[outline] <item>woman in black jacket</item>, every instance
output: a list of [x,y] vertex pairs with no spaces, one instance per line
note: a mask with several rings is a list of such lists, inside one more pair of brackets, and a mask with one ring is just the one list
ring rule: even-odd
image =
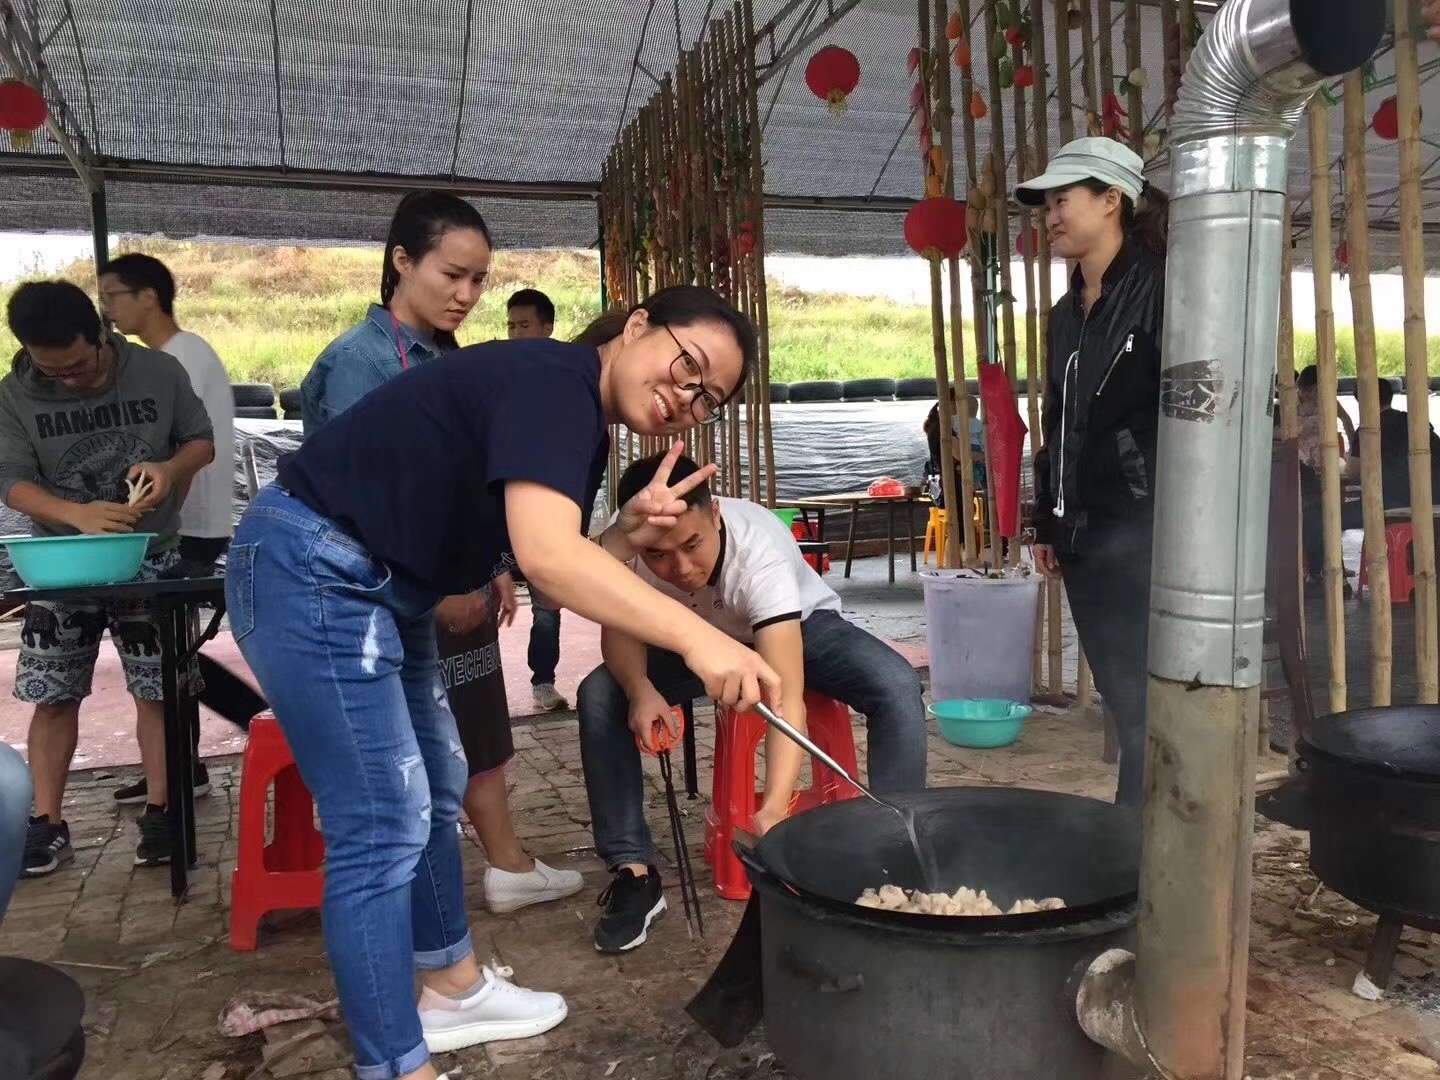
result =
[[1066,145],[1052,160],[1045,174],[1019,186],[1016,197],[1026,206],[1046,207],[1046,226],[1054,254],[1075,263],[1071,289],[1050,312],[1042,449],[1036,454],[1036,563],[1042,574],[1062,576],[1078,634],[1099,691],[1115,718],[1121,750],[1117,803],[1139,804],[1143,790],[1148,633],[1157,427],[1160,392],[1160,349],[1164,299],[1166,197],[1144,181],[1142,159],[1122,144],[1107,138],[1083,138]]

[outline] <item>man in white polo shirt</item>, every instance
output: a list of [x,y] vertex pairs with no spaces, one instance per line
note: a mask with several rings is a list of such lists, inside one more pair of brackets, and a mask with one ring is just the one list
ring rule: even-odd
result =
[[[671,530],[631,564],[642,578],[738,640],[752,644],[782,678],[780,714],[804,730],[806,686],[866,715],[869,735],[869,782],[876,792],[915,790],[925,787],[926,727],[921,680],[909,663],[884,642],[844,619],[840,599],[804,559],[791,533],[770,509],[745,500],[714,498],[706,483],[685,496],[689,507]],[[583,762],[597,851],[615,877],[601,897],[605,911],[594,930],[597,950],[618,954],[639,946],[666,907],[644,811],[644,793],[638,736],[650,744],[656,720],[673,724],[669,707],[705,695],[701,684],[677,656],[607,629],[601,632],[604,663],[587,677],[579,689],[578,706]],[[761,834],[788,815],[805,754],[784,736],[772,730],[766,740],[766,789],[755,828]],[[617,498],[621,505],[653,480],[663,454],[635,462],[620,479]],[[673,484],[699,470],[694,461],[681,456],[669,476]]]

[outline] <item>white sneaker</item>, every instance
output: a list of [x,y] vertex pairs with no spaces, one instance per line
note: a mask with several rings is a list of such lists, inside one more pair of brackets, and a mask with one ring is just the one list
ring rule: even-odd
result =
[[484,966],[484,984],[473,996],[458,1002],[427,988],[423,989],[418,1004],[418,1012],[427,1049],[432,1053],[445,1053],[484,1043],[534,1037],[552,1029],[566,1018],[568,1009],[561,995],[521,988],[508,981],[514,973],[510,968]]
[[483,883],[483,891],[486,905],[493,913],[509,913],[531,905],[557,900],[577,894],[583,887],[583,879],[580,873],[567,870],[557,870],[536,859],[534,869],[527,873],[514,873],[491,867],[486,870]]
[[549,683],[542,683],[533,685],[532,691],[533,700],[538,707],[547,711],[560,711],[569,709],[569,703],[563,696],[559,694],[554,685]]

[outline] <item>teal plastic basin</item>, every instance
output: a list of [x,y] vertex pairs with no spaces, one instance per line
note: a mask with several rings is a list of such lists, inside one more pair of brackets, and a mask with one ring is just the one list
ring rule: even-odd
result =
[[1026,718],[1034,712],[1030,706],[1007,700],[981,699],[953,699],[934,703],[927,710],[935,719],[942,735],[949,744],[971,748],[997,748],[1007,746],[1016,741]]
[[19,576],[26,585],[33,588],[58,588],[121,583],[133,579],[139,571],[149,543],[157,534],[149,533],[81,535],[54,537],[0,537]]

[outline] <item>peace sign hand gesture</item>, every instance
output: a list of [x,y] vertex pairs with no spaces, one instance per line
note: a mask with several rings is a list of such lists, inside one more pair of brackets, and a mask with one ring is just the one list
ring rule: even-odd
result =
[[713,463],[671,485],[670,480],[671,471],[684,452],[684,443],[676,441],[657,470],[654,479],[621,507],[616,524],[630,546],[637,550],[653,546],[658,539],[677,524],[679,518],[688,508],[684,500],[685,495],[705,483],[719,470]]

